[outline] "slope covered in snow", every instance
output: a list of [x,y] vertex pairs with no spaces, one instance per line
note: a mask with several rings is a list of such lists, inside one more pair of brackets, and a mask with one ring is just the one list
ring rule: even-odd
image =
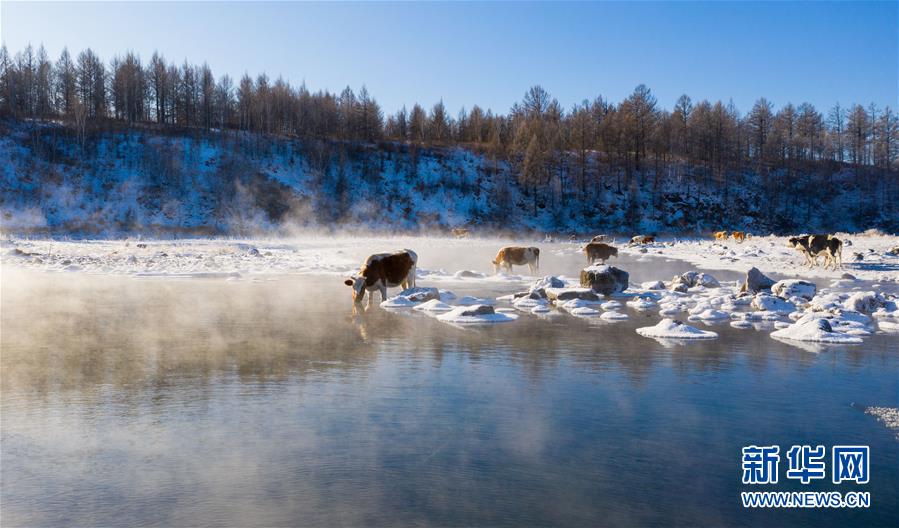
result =
[[73,131],[52,123],[0,122],[0,206],[3,228],[6,232],[117,236],[140,233],[230,234],[283,233],[299,228],[340,226],[355,229],[418,231],[464,226],[485,230],[527,230],[569,233],[602,230],[614,232],[697,233],[729,226],[758,233],[777,231],[860,230],[870,227],[896,228],[899,221],[888,214],[859,214],[858,203],[874,204],[886,199],[878,186],[863,185],[848,171],[832,176],[842,192],[829,196],[795,200],[786,191],[780,198],[786,212],[763,211],[772,200],[762,194],[761,177],[751,173],[732,178],[727,188],[687,166],[659,167],[629,178],[619,174],[599,174],[584,196],[559,188],[551,201],[533,199],[518,183],[508,163],[462,148],[425,148],[393,143],[368,144],[301,140],[244,133],[163,132],[149,128],[94,131],[82,145]]

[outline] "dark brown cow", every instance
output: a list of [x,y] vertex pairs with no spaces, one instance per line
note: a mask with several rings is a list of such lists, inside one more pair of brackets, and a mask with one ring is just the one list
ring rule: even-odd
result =
[[513,265],[527,265],[531,273],[536,273],[539,267],[539,256],[540,250],[536,247],[524,247],[510,246],[501,248],[492,263],[494,267],[494,272],[498,273],[501,268],[506,268],[511,274]]
[[587,258],[588,263],[592,264],[598,259],[603,265],[608,258],[618,256],[618,249],[612,246],[604,243],[593,243],[591,242],[584,247],[584,252]]
[[415,287],[415,278],[417,262],[417,255],[413,250],[406,249],[390,253],[374,254],[368,257],[356,276],[346,279],[344,283],[353,288],[353,299],[355,303],[362,303],[366,291],[371,292],[369,296],[369,306],[371,306],[375,290],[379,290],[383,302],[387,297],[387,288],[401,286],[405,289]]
[[831,235],[825,234],[816,234],[796,237],[792,237],[788,239],[788,246],[800,251],[806,258],[806,265],[813,267],[818,265],[818,257],[823,255],[825,260],[824,265],[825,270],[830,264],[835,270],[838,265],[842,268],[841,252],[842,254],[842,242],[837,238]]

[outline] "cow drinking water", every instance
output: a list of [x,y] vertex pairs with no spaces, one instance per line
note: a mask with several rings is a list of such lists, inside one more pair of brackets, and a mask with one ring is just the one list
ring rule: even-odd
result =
[[366,291],[371,292],[369,298],[369,306],[371,306],[375,290],[380,291],[382,301],[387,299],[387,288],[400,286],[404,289],[415,287],[415,279],[417,260],[417,255],[413,250],[406,249],[390,253],[384,253],[374,254],[368,257],[356,276],[347,279],[343,282],[352,288],[354,303],[362,303]]

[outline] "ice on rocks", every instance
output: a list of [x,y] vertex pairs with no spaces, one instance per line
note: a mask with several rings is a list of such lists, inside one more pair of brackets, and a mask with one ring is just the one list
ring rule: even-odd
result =
[[433,299],[413,307],[416,310],[427,312],[446,312],[452,310],[454,307],[441,301],[442,300]]
[[796,306],[793,304],[779,297],[773,295],[762,293],[758,293],[752,301],[750,306],[760,311],[775,312],[782,315],[786,315],[792,312],[796,311]]
[[622,303],[616,300],[612,300],[604,302],[599,306],[604,310],[614,310],[621,307]]
[[613,311],[607,311],[603,313],[600,317],[601,319],[609,321],[614,321],[625,320],[630,317],[625,313],[623,313],[612,310]]
[[616,293],[622,292],[628,288],[629,274],[625,271],[612,266],[600,265],[594,265],[583,269],[580,273],[580,282],[581,286],[590,288],[596,292],[607,296]]
[[641,288],[645,290],[666,290],[665,284],[661,281],[649,281],[641,283]]
[[601,313],[600,311],[595,309],[588,306],[582,306],[569,310],[569,313],[576,316],[593,316],[597,315]]
[[793,297],[799,297],[808,301],[815,297],[817,289],[815,284],[808,281],[791,279],[792,280],[782,280],[777,282],[771,286],[771,292],[775,295],[784,299],[789,299]]
[[643,311],[649,310],[657,306],[656,302],[650,298],[646,297],[637,297],[625,303],[630,307],[636,310]]
[[845,309],[868,314],[874,313],[880,308],[884,307],[886,303],[886,299],[882,294],[871,291],[866,292],[857,292],[850,295],[842,304]]
[[493,307],[488,305],[480,304],[481,305],[461,306],[455,308],[450,311],[437,316],[437,319],[443,322],[462,325],[473,324],[483,324],[509,322],[517,319],[518,315],[510,313],[495,311]]
[[695,314],[691,314],[688,318],[689,320],[712,321],[726,319],[730,317],[730,313],[719,310],[713,309],[707,309]]
[[690,326],[680,321],[667,318],[662,320],[654,326],[637,328],[636,332],[640,335],[645,337],[671,339],[713,339],[718,337],[717,333],[703,330]]
[[457,279],[481,279],[486,278],[486,275],[482,273],[470,270],[459,270],[452,276]]
[[771,333],[771,337],[782,339],[823,343],[842,344],[857,344],[862,343],[862,339],[843,332],[835,331],[827,318],[808,317],[804,317],[785,328],[783,328]]

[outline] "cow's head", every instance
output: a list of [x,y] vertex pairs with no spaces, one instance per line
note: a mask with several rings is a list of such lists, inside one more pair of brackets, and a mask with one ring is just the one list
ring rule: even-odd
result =
[[355,303],[362,303],[365,293],[365,278],[362,276],[356,276],[346,279],[344,282],[345,285],[352,287],[352,293],[353,299]]
[[790,247],[796,249],[800,249],[802,245],[801,240],[805,237],[790,237],[787,242],[788,247]]

